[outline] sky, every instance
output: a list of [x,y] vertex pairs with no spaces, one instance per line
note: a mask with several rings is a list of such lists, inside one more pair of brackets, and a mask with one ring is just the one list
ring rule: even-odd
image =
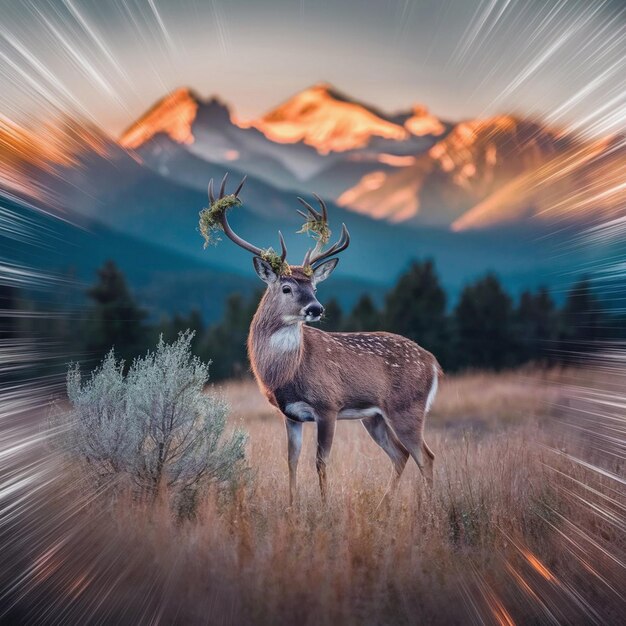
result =
[[422,103],[441,118],[453,120],[504,113],[540,118],[594,137],[626,129],[626,3],[614,0],[325,0],[107,0],[0,0],[0,115],[20,123],[48,118],[60,112],[83,117],[116,136],[157,100],[179,86],[189,86],[203,96],[217,95],[245,119],[260,115],[298,91],[320,81],[329,82],[348,95],[392,113]]

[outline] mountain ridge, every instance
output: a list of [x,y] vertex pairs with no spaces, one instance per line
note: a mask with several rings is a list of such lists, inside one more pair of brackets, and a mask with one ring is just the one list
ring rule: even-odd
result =
[[[575,207],[583,202],[591,214],[596,211],[593,201],[597,196],[603,215],[618,211],[623,197],[610,189],[614,186],[606,162],[621,164],[624,156],[585,158],[585,153],[595,153],[601,142],[592,143],[541,122],[507,114],[448,123],[431,114],[422,104],[392,115],[352,98],[330,84],[321,82],[297,92],[258,118],[243,121],[227,104],[214,97],[203,99],[187,87],[174,90],[148,110],[121,138],[122,145],[134,145],[140,136],[146,139],[134,147],[149,167],[200,188],[203,184],[200,164],[207,161],[247,171],[280,188],[306,192],[316,192],[350,210],[380,219],[416,225],[435,225],[456,230],[464,228],[487,228],[502,222],[555,219],[585,223],[588,217],[580,210],[568,213],[556,196],[558,192]],[[559,162],[566,163],[575,153],[580,153],[579,175],[542,179],[543,168],[554,170]],[[186,150],[199,159],[195,181],[182,166],[175,173],[171,164]],[[171,143],[156,141],[158,133],[165,135]],[[506,193],[507,188],[519,191],[517,199]],[[596,192],[589,193],[589,180]]]
[[[122,132],[118,140],[123,147],[135,149],[159,132],[165,132],[180,144],[193,142],[191,128],[199,106],[216,100],[228,111],[233,123],[243,129],[256,128],[271,140],[281,143],[302,143],[312,146],[322,154],[335,151],[339,152],[364,147],[373,135],[386,139],[405,140],[412,134],[419,136],[430,134],[441,135],[445,130],[445,125],[427,110],[423,104],[413,104],[408,111],[388,114],[376,107],[351,98],[329,83],[319,82],[294,94],[260,117],[248,121],[241,118],[215,95],[203,98],[191,87],[179,87],[158,100]],[[290,125],[284,136],[275,126],[281,125]],[[321,119],[305,120],[317,113]],[[301,125],[311,125],[310,129],[304,129]]]
[[[31,167],[46,169],[48,161],[69,171],[77,166],[83,152],[109,155],[113,160],[121,149],[143,165],[170,180],[200,190],[206,188],[206,170],[215,165],[253,175],[279,189],[303,193],[315,192],[354,212],[415,227],[430,225],[457,230],[465,228],[489,228],[501,223],[560,220],[584,224],[597,213],[610,217],[620,210],[624,200],[610,167],[626,166],[623,137],[590,142],[543,123],[505,114],[453,123],[440,120],[421,105],[391,114],[351,98],[328,83],[319,83],[298,92],[256,120],[243,123],[229,105],[216,96],[204,98],[188,86],[175,89],[160,99],[123,132],[116,144],[72,121],[65,126],[69,140],[46,144],[34,134],[0,126],[0,140],[11,148],[4,178],[15,190],[28,190]],[[290,131],[278,141],[273,140],[271,129],[286,126]]]

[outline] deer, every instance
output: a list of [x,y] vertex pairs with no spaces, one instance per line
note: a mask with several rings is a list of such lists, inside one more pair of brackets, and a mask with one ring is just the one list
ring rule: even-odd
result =
[[[301,265],[288,265],[287,248],[282,233],[278,231],[281,254],[255,246],[235,233],[228,222],[227,211],[223,210],[216,215],[217,225],[233,243],[251,253],[254,269],[266,287],[250,326],[247,345],[251,370],[262,393],[283,415],[286,429],[290,506],[294,503],[297,487],[297,468],[302,446],[303,423],[312,422],[317,426],[316,466],[322,501],[327,499],[327,466],[338,419],[360,421],[376,444],[387,454],[392,464],[392,477],[384,498],[395,493],[409,457],[416,463],[430,491],[432,487],[434,455],[423,436],[426,417],[435,399],[442,370],[434,355],[406,337],[386,332],[327,332],[307,324],[322,320],[324,308],[316,296],[317,286],[329,277],[338,264],[337,255],[347,249],[350,243],[350,235],[344,223],[338,241],[324,250],[329,238],[318,237],[315,247],[308,249]],[[313,193],[320,206],[320,212],[302,198],[296,198],[308,213],[297,212],[329,236],[327,204]],[[222,180],[218,198],[214,196],[212,178],[208,187],[210,207],[227,197],[233,203],[240,203],[239,195],[245,182],[246,176],[231,195],[225,197],[226,174]]]

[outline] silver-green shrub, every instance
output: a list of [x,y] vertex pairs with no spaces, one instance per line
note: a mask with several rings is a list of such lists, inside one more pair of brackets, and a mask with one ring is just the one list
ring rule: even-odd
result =
[[232,485],[246,474],[245,452],[246,434],[238,429],[228,436],[225,432],[228,407],[219,396],[203,391],[209,379],[209,366],[191,354],[192,333],[187,331],[170,345],[160,339],[155,351],[134,361],[127,375],[123,371],[123,363],[116,360],[112,350],[86,381],[78,366],[70,366],[67,377],[67,387],[70,409],[61,416],[65,430],[64,449],[85,462],[99,482],[118,481],[126,476],[143,494],[157,494],[162,487],[168,487],[183,500],[195,499],[199,491],[212,481]]

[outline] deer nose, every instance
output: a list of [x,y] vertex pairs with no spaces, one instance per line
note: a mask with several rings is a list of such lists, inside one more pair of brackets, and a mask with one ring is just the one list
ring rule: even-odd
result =
[[305,310],[305,316],[320,317],[323,313],[324,309],[322,305],[318,303],[312,303],[307,306]]

